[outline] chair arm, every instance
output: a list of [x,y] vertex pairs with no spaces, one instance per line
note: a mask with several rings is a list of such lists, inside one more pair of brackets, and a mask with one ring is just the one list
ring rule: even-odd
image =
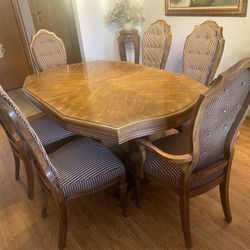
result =
[[155,152],[164,157],[171,162],[180,163],[184,163],[191,162],[192,160],[192,156],[189,154],[176,155],[170,154],[166,152],[163,151],[154,145],[150,142],[144,139],[140,138],[141,139],[136,139],[136,142],[137,144],[147,148],[152,151]]

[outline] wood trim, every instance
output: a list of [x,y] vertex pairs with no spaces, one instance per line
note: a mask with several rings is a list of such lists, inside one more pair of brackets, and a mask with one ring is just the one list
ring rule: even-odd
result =
[[27,36],[25,30],[25,28],[21,13],[20,8],[18,1],[19,0],[11,0],[11,4],[12,4],[16,20],[19,31],[23,46],[26,57],[28,62],[30,74],[34,73],[35,72],[29,47],[29,44]]
[[218,8],[219,7],[210,8],[206,7],[196,8],[198,7],[190,8],[192,7],[178,8],[172,9],[169,7],[170,3],[169,4],[170,0],[165,0],[165,15],[168,16],[223,16],[240,17],[244,17],[246,16],[247,6],[247,0],[240,0],[240,2],[237,8],[228,8],[224,7]]

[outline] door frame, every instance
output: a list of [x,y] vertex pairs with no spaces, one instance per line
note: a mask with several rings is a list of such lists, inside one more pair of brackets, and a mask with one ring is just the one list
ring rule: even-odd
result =
[[28,62],[30,74],[33,74],[35,71],[35,67],[33,62],[31,53],[29,48],[30,48],[29,42],[27,37],[23,20],[18,0],[10,0],[10,1],[12,5],[16,21],[21,39],[26,57]]

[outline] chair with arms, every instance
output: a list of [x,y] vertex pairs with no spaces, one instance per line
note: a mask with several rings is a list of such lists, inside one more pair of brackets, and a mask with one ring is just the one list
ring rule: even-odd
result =
[[211,85],[215,74],[221,59],[224,48],[225,41],[223,37],[223,28],[218,26],[216,22],[208,20],[201,24],[195,27],[193,31],[186,39],[183,51],[182,69],[183,73],[200,82],[208,86]]
[[182,226],[186,247],[190,248],[192,245],[191,240],[189,214],[189,200],[190,198],[201,194],[219,185],[220,187],[220,195],[226,221],[230,222],[232,221],[229,203],[229,185],[230,173],[234,150],[234,145],[237,133],[246,115],[250,102],[250,58],[243,59],[219,76],[208,90],[200,96],[192,120],[191,130],[179,133],[151,142],[144,139],[138,139],[139,153],[137,153],[131,158],[135,169],[135,178],[137,194],[137,205],[141,206],[140,181],[143,177],[172,189],[179,197],[180,213]]
[[127,188],[125,168],[122,162],[114,155],[102,144],[94,140],[87,138],[79,138],[70,142],[52,153],[49,158],[40,140],[31,126],[19,109],[8,96],[1,87],[0,90],[0,116],[8,126],[14,128],[11,132],[13,132],[13,137],[17,135],[17,138],[22,149],[28,155],[37,171],[43,194],[43,204],[42,215],[46,217],[47,213],[48,194],[55,200],[59,221],[59,249],[63,249],[66,241],[67,227],[67,211],[66,204],[68,200],[81,196],[97,192],[115,184],[119,184],[121,201],[124,216],[127,216]]
[[142,42],[142,64],[153,67],[163,69],[165,68],[166,63],[170,48],[171,44],[172,37],[170,27],[164,20],[159,20],[150,25],[150,26],[143,35]]
[[43,71],[49,68],[52,68],[58,66],[67,64],[67,59],[66,50],[63,41],[54,33],[44,29],[40,29],[32,38],[32,40],[30,46],[32,56],[34,60],[36,66],[39,71]]

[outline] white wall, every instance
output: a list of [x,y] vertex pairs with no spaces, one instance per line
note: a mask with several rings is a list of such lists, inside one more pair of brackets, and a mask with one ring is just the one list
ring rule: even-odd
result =
[[[181,71],[182,51],[186,36],[191,33],[195,25],[197,25],[209,19],[217,22],[224,29],[225,47],[221,62],[216,74],[220,73],[239,60],[240,58],[250,56],[250,14],[245,17],[192,17],[170,16],[165,16],[165,0],[140,0],[144,10],[144,16],[146,20],[142,25],[142,31],[146,29],[148,25],[158,19],[164,19],[171,25],[172,35],[172,43],[168,59],[166,69],[173,71]],[[87,60],[98,59],[115,60],[119,60],[119,54],[117,41],[118,31],[110,30],[104,26],[104,16],[108,9],[112,6],[113,0],[75,0],[81,34],[83,39],[84,52]],[[248,12],[250,13],[250,4],[248,6]],[[141,27],[137,27],[140,31]]]
[[221,62],[217,71],[217,74],[222,72],[241,58],[245,57],[250,56],[250,3],[248,6],[248,17],[192,17],[170,16],[165,16],[165,0],[142,0],[144,10],[144,14],[146,21],[143,25],[142,30],[144,30],[151,23],[158,19],[164,19],[171,25],[172,35],[172,43],[168,59],[166,68],[172,71],[181,71],[181,65],[182,51],[186,36],[191,33],[195,25],[197,25],[207,20],[213,20],[217,22],[219,26],[223,26],[223,33],[225,40],[225,46],[224,51]]
[[80,25],[80,29],[82,36],[85,56],[86,60],[101,59],[114,60],[119,58],[117,39],[118,33],[113,31],[109,31],[104,25],[104,16],[107,11],[110,7],[113,1],[111,0],[75,0],[77,9],[79,22]]
[[[75,1],[78,17],[81,34],[82,35],[84,51],[86,60],[93,60],[97,59],[102,60],[118,60],[120,59],[118,46],[117,39],[119,35],[119,31],[114,29],[110,29],[104,26],[104,16],[111,7],[114,2],[113,0],[73,0]],[[130,61],[134,59],[133,49],[130,48],[132,47],[128,45],[127,56]],[[135,27],[140,31],[142,27]]]

